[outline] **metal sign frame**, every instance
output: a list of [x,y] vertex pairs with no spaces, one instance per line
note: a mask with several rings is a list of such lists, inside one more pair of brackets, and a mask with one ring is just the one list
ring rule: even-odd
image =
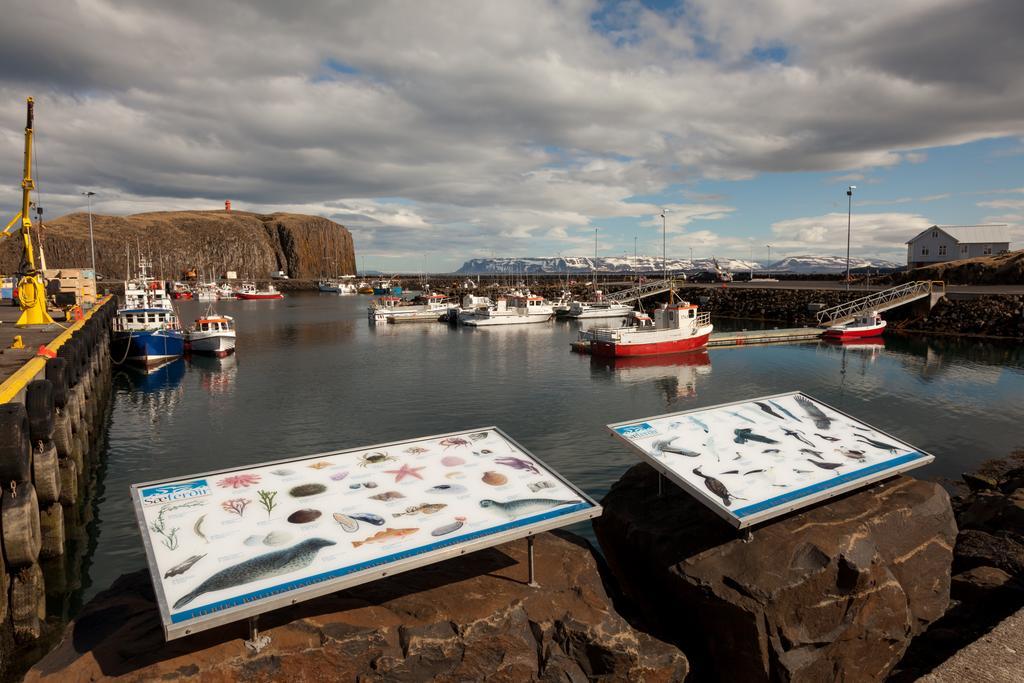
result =
[[[188,476],[137,483],[130,486],[133,506],[146,553],[147,563],[154,589],[166,641],[172,640],[226,624],[257,616],[270,611],[452,558],[524,538],[530,538],[536,534],[598,517],[602,512],[602,506],[495,425],[326,452],[193,474]],[[141,489],[227,474],[238,471],[384,448],[484,431],[493,431],[544,469],[546,473],[580,497],[582,508],[551,517],[549,513],[539,513],[525,517],[522,523],[517,520],[431,543],[428,550],[411,549],[391,554],[398,560],[359,563],[369,566],[350,572],[344,567],[326,573],[339,575],[326,578],[315,576],[299,580],[309,582],[306,586],[287,589],[273,596],[257,599],[214,611],[208,615],[175,622],[172,617],[143,508]],[[530,518],[539,515],[546,517],[531,523]]]
[[[801,391],[792,391],[719,404],[610,424],[606,426],[610,433],[626,444],[661,475],[669,479],[737,529],[749,527],[893,476],[933,462],[934,455],[911,446],[902,440],[820,400]],[[739,516],[713,503],[705,490],[699,488],[616,430],[649,421],[687,415],[774,399],[793,397],[798,394],[831,410],[854,423],[866,426],[876,433],[907,447],[908,452],[888,462],[879,462],[816,484],[807,485],[806,493],[797,496],[795,491],[777,496],[778,504],[768,505],[774,498],[755,505],[764,509]]]

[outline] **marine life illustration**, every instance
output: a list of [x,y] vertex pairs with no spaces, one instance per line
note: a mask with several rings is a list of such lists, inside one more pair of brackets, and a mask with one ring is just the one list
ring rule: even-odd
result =
[[350,484],[349,488],[353,490],[357,489],[362,488],[372,489],[377,488],[377,483],[370,481],[368,482],[355,482]]
[[785,435],[793,437],[805,444],[813,447],[815,444],[803,436],[802,432],[797,430],[783,429]]
[[708,425],[699,419],[693,416],[689,416],[688,419],[703,430],[705,433],[709,433],[709,429]]
[[467,447],[471,445],[471,442],[459,437],[448,437],[440,441],[439,445],[443,446],[445,450],[452,447]]
[[200,555],[193,555],[182,562],[169,569],[164,575],[164,579],[183,574],[191,568],[198,562],[206,556],[206,554]]
[[739,470],[728,470],[730,471],[721,472],[720,475],[739,474]]
[[301,542],[289,548],[262,554],[216,572],[174,603],[174,609],[180,609],[202,594],[231,588],[264,579],[271,578],[306,568],[312,563],[320,549],[335,545],[335,541],[319,538],[312,538]]
[[453,471],[455,472],[450,472],[445,475],[446,478],[451,479],[462,479],[465,475],[460,471]]
[[533,463],[522,459],[511,456],[507,456],[500,458],[495,458],[494,463],[506,466],[514,469],[525,470],[535,474],[540,474],[540,472]]
[[866,432],[871,432],[874,431],[870,429],[856,424],[850,423],[850,426],[855,429]]
[[424,448],[419,446],[411,446],[411,447],[404,449],[403,452],[412,455],[420,455],[429,452],[429,449]]
[[554,484],[552,482],[545,480],[537,482],[532,482],[527,485],[530,491],[535,493],[548,488],[554,488]]
[[321,517],[322,513],[318,510],[309,508],[305,508],[296,511],[287,517],[287,521],[294,524],[305,524],[315,521]]
[[203,532],[201,528],[206,518],[206,514],[205,513],[198,518],[193,527],[194,533],[206,543],[210,543],[208,539]]
[[264,536],[263,543],[268,546],[275,546],[282,545],[291,541],[292,537],[292,534],[282,531],[274,531]]
[[385,522],[384,518],[378,515],[371,513],[348,513],[348,516],[356,520],[365,522],[377,526],[383,525]]
[[776,444],[780,442],[770,437],[764,436],[753,432],[751,428],[738,428],[734,430],[735,437],[734,442],[742,445],[748,441],[755,441],[767,444]]
[[480,479],[485,483],[492,486],[500,486],[506,484],[508,480],[506,476],[498,472],[490,471],[486,471]]
[[456,495],[461,494],[466,492],[466,488],[463,486],[455,484],[441,484],[430,488],[425,491],[429,494],[434,493],[440,493]]
[[766,449],[761,452],[764,454],[776,454],[782,452],[778,449]]
[[220,506],[228,513],[237,515],[240,517],[244,516],[244,512],[251,500],[247,498],[236,498],[223,501]]
[[456,516],[454,522],[438,527],[431,532],[431,535],[436,537],[446,535],[459,529],[465,524],[466,517],[460,516]]
[[392,516],[397,518],[403,516],[415,515],[420,513],[427,514],[434,514],[448,506],[445,504],[431,503],[433,504],[423,504],[408,507],[404,512],[397,513],[393,513]]
[[772,407],[763,402],[758,401],[754,404],[764,412],[780,420],[785,421],[785,418],[774,410],[773,411]]
[[345,532],[351,533],[357,531],[359,527],[358,521],[347,515],[340,513],[334,513],[333,516],[334,520],[340,525]]
[[388,501],[396,499],[405,498],[405,497],[402,493],[395,491],[387,491],[371,496],[370,495],[370,499],[382,501]]
[[465,463],[465,460],[457,456],[446,456],[441,459],[441,464],[447,467],[453,467],[461,465]]
[[217,482],[217,485],[224,488],[230,488],[234,489],[243,488],[259,483],[261,476],[254,474],[241,474],[228,476],[221,479]]
[[382,463],[388,461],[395,461],[395,458],[383,452],[371,452],[361,456],[358,463],[362,467],[366,467],[369,465]]
[[277,493],[276,491],[262,490],[258,490],[257,493],[260,505],[266,510],[269,519],[271,512],[276,506],[275,500]]
[[815,433],[814,435],[822,439],[832,442],[836,442],[840,441],[840,439],[835,437],[819,434],[820,433]]
[[284,477],[294,474],[293,470],[283,468],[278,469],[274,469],[269,473],[277,476]]
[[[836,463],[813,460],[808,459],[808,463],[809,462],[818,467],[822,469],[829,470],[834,470],[845,465],[842,463]],[[838,476],[838,472],[834,473]]]
[[765,472],[767,470],[763,469],[755,469],[743,473],[743,476],[746,476],[752,474]]
[[863,451],[846,448],[838,448],[834,451],[846,458],[860,462],[864,462],[866,458],[866,454]]
[[805,397],[797,394],[794,398],[812,420],[817,428],[824,430],[829,430],[832,420],[816,405]]
[[316,483],[298,485],[289,490],[289,495],[293,497],[306,497],[320,494],[325,492],[327,489],[326,485]]
[[419,528],[408,528],[400,529],[386,528],[380,531],[368,538],[361,541],[352,541],[353,548],[357,548],[365,544],[385,541],[394,538],[401,538],[417,532]]
[[668,439],[659,440],[652,443],[652,448],[663,453],[667,452],[682,455],[686,457],[698,457],[702,454],[698,452],[671,445],[672,442],[679,438],[677,435]]
[[324,468],[332,466],[332,463],[324,461],[320,461],[306,466],[316,470],[324,469]]
[[725,411],[729,414],[733,416],[748,422],[756,424],[756,421],[747,417],[740,413],[735,411]]
[[556,507],[577,503],[579,500],[563,500],[540,498],[513,500],[501,502],[490,499],[482,499],[478,504],[483,508],[495,508],[513,519],[520,516],[550,509]]
[[257,545],[262,543],[263,536],[259,535],[250,535],[243,541],[244,545],[248,546],[252,546]]
[[721,499],[724,505],[728,507],[731,506],[733,498],[740,500],[745,500],[732,495],[724,484],[716,478],[703,474],[700,470],[700,466],[692,470],[693,474],[697,475],[703,479],[706,488]]
[[821,457],[822,453],[816,450],[808,448],[800,448],[799,452],[816,457]]
[[489,435],[489,432],[480,432],[476,433],[473,433],[468,436],[473,441],[477,441],[486,439]]
[[887,450],[891,453],[895,453],[899,448],[897,446],[870,438],[858,434],[854,437],[865,443],[881,450]]
[[801,420],[783,406],[775,401],[769,400],[768,402],[775,408],[790,418],[798,422],[803,422]]
[[419,471],[424,469],[424,466],[416,467],[410,467],[406,464],[402,464],[398,470],[388,470],[383,472],[395,475],[395,483],[399,482],[407,476],[422,480],[424,478],[419,473]]
[[669,422],[668,429],[671,430],[677,430],[682,426],[682,422],[678,421],[674,421],[670,423]]
[[337,472],[330,475],[330,479],[333,481],[339,481],[343,480],[348,476],[349,472],[346,470],[344,471]]
[[494,453],[489,449],[482,449],[479,451],[473,451],[473,454],[479,456],[490,455]]

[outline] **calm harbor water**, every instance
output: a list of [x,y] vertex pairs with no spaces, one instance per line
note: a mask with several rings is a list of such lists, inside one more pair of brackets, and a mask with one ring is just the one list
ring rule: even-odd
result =
[[[567,322],[488,329],[454,328],[439,324],[369,326],[366,319],[367,298],[308,293],[276,301],[220,301],[218,310],[237,318],[238,354],[226,359],[196,358],[178,361],[148,376],[129,369],[115,370],[115,394],[98,492],[85,600],[108,586],[117,575],[145,567],[144,555],[128,492],[131,483],[495,424],[598,500],[636,458],[603,429],[607,423],[800,389],[937,456],[936,462],[915,474],[929,478],[955,477],[985,460],[1024,446],[1024,354],[1018,346],[931,338],[895,338],[876,343],[836,346],[821,343],[715,349],[709,352],[607,365],[568,350],[579,326]],[[184,301],[179,308],[183,322],[194,320],[206,304]],[[720,330],[745,326],[736,321],[715,321]],[[588,524],[573,529],[592,538]]]

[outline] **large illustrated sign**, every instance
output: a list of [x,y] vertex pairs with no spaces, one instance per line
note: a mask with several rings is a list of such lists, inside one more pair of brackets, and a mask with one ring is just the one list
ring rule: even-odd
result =
[[168,640],[427,564],[600,515],[600,506],[493,426],[474,430],[202,474],[186,478],[132,485],[132,496]]
[[641,454],[642,458],[737,528],[743,528],[933,461],[934,457],[806,395],[797,392],[609,425],[611,431]]

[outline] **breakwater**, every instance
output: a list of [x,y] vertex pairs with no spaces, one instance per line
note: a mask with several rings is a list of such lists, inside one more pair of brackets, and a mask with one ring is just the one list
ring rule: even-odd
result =
[[90,519],[89,499],[97,463],[95,458],[105,430],[111,391],[111,361],[108,350],[116,302],[109,297],[50,342],[0,385],[0,479],[2,483],[0,518],[3,540],[3,560],[0,564],[0,650],[0,670],[5,678],[15,677],[48,649],[71,611],[74,591],[82,586],[83,559],[88,551],[86,527]]

